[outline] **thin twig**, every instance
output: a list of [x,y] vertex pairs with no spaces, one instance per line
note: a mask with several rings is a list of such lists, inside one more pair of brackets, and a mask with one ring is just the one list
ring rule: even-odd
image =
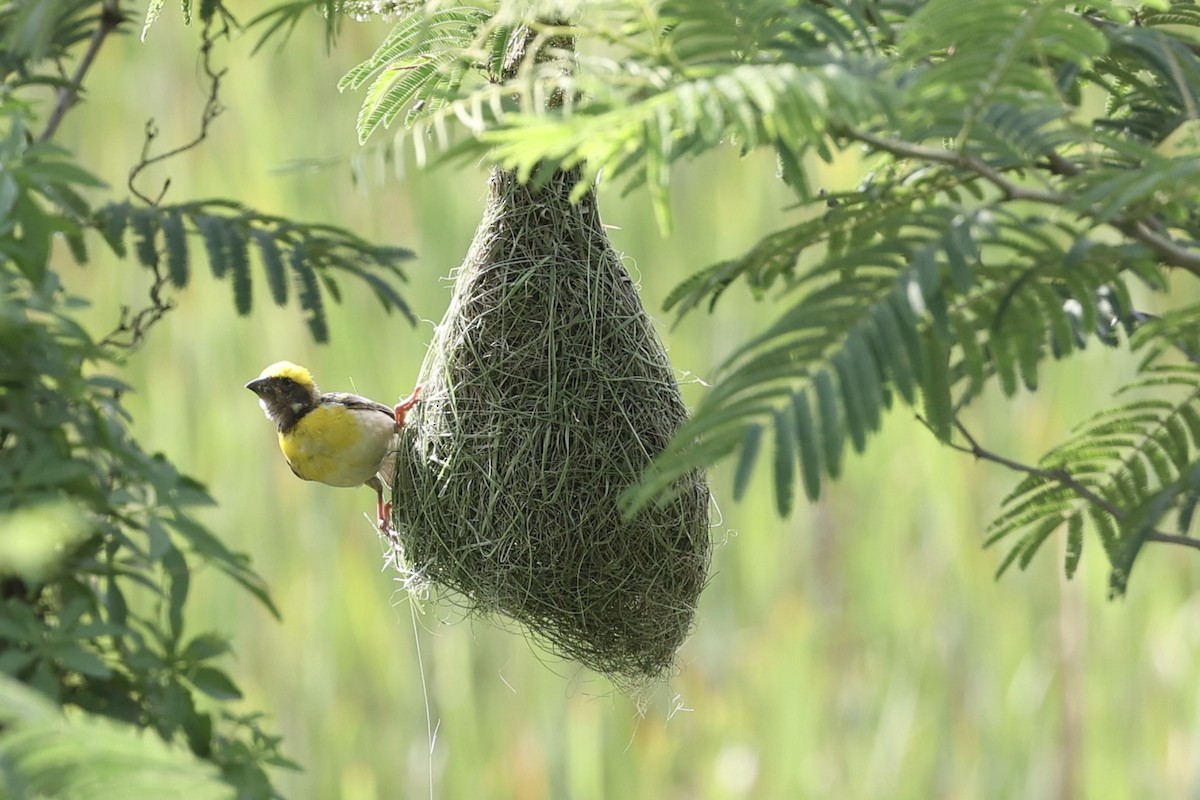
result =
[[210,23],[205,26],[202,33],[201,56],[201,67],[209,85],[208,95],[201,115],[200,128],[195,137],[184,144],[159,154],[151,156],[150,149],[159,132],[153,120],[149,120],[146,124],[144,143],[140,159],[130,170],[127,181],[129,191],[149,206],[157,206],[162,200],[170,184],[169,178],[165,181],[157,196],[153,199],[139,191],[134,183],[143,171],[152,165],[168,159],[199,146],[207,138],[210,125],[224,110],[219,99],[221,81],[227,70],[215,70],[212,61],[212,49],[217,38],[229,34],[229,23],[225,21],[223,29],[213,36]]
[[[1063,193],[1023,186],[1011,180],[993,166],[969,153],[921,146],[853,129],[841,131],[848,137],[899,157],[944,164],[972,171],[998,188],[1008,200],[1023,200],[1063,207],[1070,205],[1071,198]],[[1156,221],[1122,215],[1117,215],[1103,222],[1152,249],[1166,265],[1180,268],[1200,278],[1200,252],[1182,245],[1162,232]],[[1069,177],[1079,173],[1080,169],[1070,161],[1056,154],[1051,154],[1046,162],[1052,172]]]
[[1008,200],[1026,200],[1062,206],[1068,203],[1068,197],[1059,193],[1029,188],[1011,181],[1000,172],[982,160],[962,151],[932,148],[879,136],[863,131],[850,129],[845,132],[849,137],[899,157],[934,162],[968,169],[986,179],[1002,191]]
[[144,340],[151,327],[176,306],[174,301],[162,295],[169,279],[158,262],[149,267],[155,276],[149,291],[150,304],[135,312],[128,306],[122,306],[118,326],[100,341],[100,346],[117,348],[131,351],[137,348]]
[[970,454],[976,458],[998,464],[1014,471],[1055,482],[1071,490],[1083,499],[1099,507],[1116,518],[1121,519],[1125,515],[1121,509],[1097,494],[1076,479],[1064,468],[1045,469],[1018,462],[988,450],[981,446],[978,442],[959,420],[955,419],[953,423],[955,428],[967,442],[968,447],[951,442],[946,443],[953,449]]
[[[145,136],[140,160],[130,170],[127,181],[129,191],[147,205],[155,207],[160,205],[170,185],[170,178],[166,180],[154,199],[138,190],[136,181],[143,171],[153,164],[161,162],[200,145],[207,137],[210,125],[223,109],[220,103],[220,83],[226,71],[213,69],[212,50],[216,38],[229,35],[229,20],[225,19],[222,30],[213,35],[211,22],[203,27],[200,52],[202,70],[208,81],[209,90],[201,117],[199,131],[191,141],[157,155],[150,155],[150,150],[159,130],[152,119],[146,123]],[[163,295],[169,281],[156,253],[155,263],[150,266],[154,279],[149,290],[149,304],[135,312],[129,306],[123,306],[117,327],[102,340],[101,345],[131,350],[139,346],[155,323],[176,307],[175,301]]]
[[1146,541],[1174,544],[1195,549],[1200,549],[1200,539],[1196,539],[1190,537],[1153,531],[1149,533],[1145,536]]
[[[1013,460],[984,448],[959,419],[954,419],[952,424],[968,444],[964,445],[952,441],[944,442],[951,449],[968,454],[979,460],[991,462],[1016,472],[1054,482],[1074,492],[1077,496],[1103,510],[1117,520],[1124,520],[1126,514],[1124,510],[1097,494],[1072,476],[1066,469],[1061,467],[1049,469],[1034,466]],[[1175,544],[1200,550],[1200,539],[1151,530],[1144,537],[1145,541]],[[929,427],[926,421],[918,416],[921,421]]]
[[119,0],[104,0],[101,12],[87,48],[67,86],[60,88],[46,126],[39,138],[41,142],[49,141],[56,133],[66,114],[78,101],[84,79],[106,38],[126,20],[119,7]]

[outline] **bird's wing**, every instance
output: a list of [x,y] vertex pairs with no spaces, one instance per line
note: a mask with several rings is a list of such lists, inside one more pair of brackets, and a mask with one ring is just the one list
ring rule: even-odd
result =
[[323,394],[321,398],[321,403],[329,403],[342,405],[354,410],[375,410],[394,419],[394,410],[390,407],[355,394],[349,393],[336,392]]

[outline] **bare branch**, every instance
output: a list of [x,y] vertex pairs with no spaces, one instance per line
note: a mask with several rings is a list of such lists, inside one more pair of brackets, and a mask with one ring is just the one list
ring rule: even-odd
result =
[[[129,191],[147,205],[157,207],[162,201],[170,185],[170,179],[165,180],[157,195],[152,198],[138,190],[135,183],[143,171],[149,167],[198,146],[207,138],[209,127],[213,121],[223,110],[219,98],[221,80],[226,71],[213,68],[212,51],[216,38],[229,35],[229,18],[223,17],[223,27],[214,35],[211,21],[203,27],[200,54],[201,67],[208,82],[208,93],[201,117],[199,131],[191,141],[157,155],[150,155],[150,150],[159,132],[153,120],[146,122],[144,142],[139,162],[131,168],[127,181]],[[168,280],[156,256],[155,262],[150,268],[155,276],[149,290],[149,304],[135,312],[128,306],[123,306],[117,327],[102,340],[101,345],[125,349],[134,349],[140,345],[153,325],[175,307],[175,302],[164,295]]]
[[129,191],[149,206],[157,206],[162,200],[170,184],[170,179],[166,180],[155,198],[151,198],[136,188],[135,182],[144,170],[151,166],[199,146],[207,137],[210,125],[224,109],[219,101],[220,85],[226,71],[214,69],[212,59],[212,49],[217,38],[229,36],[229,23],[225,21],[221,30],[214,35],[212,31],[212,22],[204,26],[200,51],[201,67],[208,84],[208,93],[200,122],[200,129],[191,141],[157,155],[150,156],[151,147],[158,134],[158,129],[153,120],[149,120],[146,125],[144,142],[140,159],[130,170],[127,181]]
[[133,351],[143,342],[151,327],[176,306],[175,301],[163,296],[163,292],[169,279],[157,261],[150,268],[154,275],[154,280],[149,290],[149,304],[135,312],[128,306],[122,306],[118,326],[100,341],[101,346]]
[[1200,539],[1197,539],[1185,536],[1163,533],[1155,531],[1146,535],[1146,540],[1156,542],[1173,544],[1196,549],[1200,549]]

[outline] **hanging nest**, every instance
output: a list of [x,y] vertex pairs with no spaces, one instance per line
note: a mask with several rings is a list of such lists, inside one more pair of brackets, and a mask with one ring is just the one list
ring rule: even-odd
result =
[[421,372],[422,396],[401,436],[394,479],[397,562],[416,577],[453,590],[472,612],[506,615],[524,625],[555,652],[610,676],[622,689],[643,686],[664,675],[688,632],[710,561],[709,492],[702,472],[681,479],[670,499],[625,519],[618,498],[665,446],[687,415],[671,366],[631,280],[603,230],[592,192],[576,205],[567,197],[579,175],[559,172],[543,190],[520,184],[510,172],[494,170],[484,216],[457,276],[452,301],[430,347]]

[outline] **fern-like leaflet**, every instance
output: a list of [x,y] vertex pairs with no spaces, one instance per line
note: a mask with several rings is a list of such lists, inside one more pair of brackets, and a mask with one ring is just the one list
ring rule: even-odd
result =
[[225,201],[199,201],[143,209],[126,202],[104,205],[92,216],[93,224],[117,255],[126,255],[126,230],[134,232],[134,256],[141,265],[157,270],[164,262],[170,282],[182,289],[191,279],[189,237],[199,237],[214,277],[231,281],[238,314],[249,314],[252,304],[251,253],[255,253],[263,270],[272,300],[281,307],[289,301],[289,283],[296,282],[300,288],[296,295],[314,339],[325,342],[329,336],[322,297],[325,292],[338,299],[337,275],[349,275],[368,284],[386,311],[397,310],[411,322],[416,320],[405,300],[392,285],[405,277],[400,264],[413,255],[407,249],[370,244],[345,229],[329,225],[301,224],[259,212]]
[[1200,373],[1195,364],[1160,363],[1157,358],[1145,368],[1143,377],[1123,388],[1121,394],[1139,397],[1099,413],[1079,426],[1068,440],[1045,455],[1035,471],[1022,480],[1004,500],[1001,513],[992,524],[987,544],[995,544],[1020,534],[998,569],[1001,574],[1014,563],[1026,568],[1039,548],[1056,531],[1065,527],[1068,532],[1066,570],[1069,577],[1078,566],[1085,529],[1091,529],[1100,541],[1110,564],[1110,589],[1113,594],[1124,593],[1135,558],[1149,536],[1173,517],[1180,536],[1187,537],[1200,488],[1200,471],[1195,462],[1200,451]]

